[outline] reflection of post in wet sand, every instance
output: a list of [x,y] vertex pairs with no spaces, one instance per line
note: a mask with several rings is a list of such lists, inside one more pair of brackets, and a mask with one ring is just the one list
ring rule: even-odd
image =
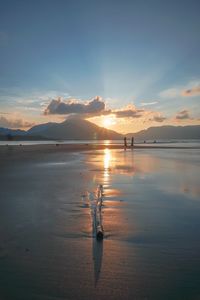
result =
[[100,277],[102,261],[103,259],[103,239],[99,240],[93,238],[93,254],[94,272],[94,282],[95,288],[98,283],[99,277]]
[[103,255],[103,231],[102,216],[101,211],[103,199],[103,186],[99,185],[97,189],[95,197],[94,198],[91,194],[90,197],[90,203],[92,220],[93,236],[93,247],[92,247],[94,267],[94,278],[95,286],[97,285],[99,278],[101,270],[102,261]]
[[95,225],[95,229],[96,239],[93,238],[93,251],[94,271],[94,280],[95,286],[97,285],[99,278],[101,270],[101,267],[103,255],[103,232],[102,215],[101,208],[102,210],[103,196],[103,186],[101,185],[99,185],[97,191],[97,197],[96,210],[96,214],[94,219]]
[[104,234],[103,230],[102,213],[103,194],[103,186],[101,185],[99,185],[97,189],[96,193],[88,193],[89,204],[91,212],[92,224],[93,232],[93,236],[96,236],[97,239],[103,239],[103,234]]
[[103,239],[103,230],[102,217],[101,208],[102,210],[103,194],[103,186],[101,185],[99,185],[97,191],[97,199],[95,208],[94,213],[94,221],[95,225],[96,237],[98,240]]

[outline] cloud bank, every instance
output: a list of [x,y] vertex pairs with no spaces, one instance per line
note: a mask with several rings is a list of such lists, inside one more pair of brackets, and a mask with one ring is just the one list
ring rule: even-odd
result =
[[106,109],[106,105],[104,101],[103,101],[101,97],[98,96],[93,99],[88,101],[87,100],[84,104],[82,101],[74,99],[70,100],[63,100],[59,97],[58,99],[52,99],[48,106],[47,107],[44,112],[45,115],[50,115],[55,114],[62,115],[62,114],[66,115],[75,114],[86,118],[97,116],[106,115],[110,114],[115,115],[116,118],[138,118],[142,117],[144,112],[146,112],[142,109],[138,109],[133,105],[132,104],[125,107],[121,109],[116,110]]
[[45,110],[44,114],[48,115],[51,114],[64,114],[66,115],[71,114],[88,115],[86,114],[93,115],[98,115],[106,111],[104,101],[98,96],[93,99],[84,103],[80,101],[76,100],[67,100],[63,101],[60,97],[57,99],[52,99],[50,103]]

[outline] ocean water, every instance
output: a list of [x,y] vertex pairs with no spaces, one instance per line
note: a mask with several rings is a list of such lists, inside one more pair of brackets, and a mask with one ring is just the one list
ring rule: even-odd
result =
[[[35,140],[37,141],[0,141],[0,145],[39,145],[58,144],[56,143],[65,144],[91,144],[108,145],[110,144],[123,145],[124,141],[122,140],[51,140],[39,141]],[[135,145],[150,146],[155,146],[153,147],[160,146],[168,146],[179,147],[183,146],[188,147],[200,147],[200,141],[199,139],[189,140],[191,139],[183,140],[176,140],[174,139],[166,140],[162,139],[164,140],[155,140],[157,141],[152,140],[148,140],[144,142],[143,140],[135,140]],[[131,142],[129,138],[128,141],[127,139],[129,145]]]

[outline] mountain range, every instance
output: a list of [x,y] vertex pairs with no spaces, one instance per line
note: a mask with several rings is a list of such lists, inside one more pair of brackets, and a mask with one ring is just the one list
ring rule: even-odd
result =
[[127,137],[131,138],[133,135],[135,139],[150,140],[172,139],[200,139],[200,125],[195,125],[193,126],[167,126],[155,127],[151,127],[145,130],[142,130],[136,133],[131,133],[127,134]]
[[0,128],[0,135],[2,138],[6,136],[13,136],[13,138],[19,139],[19,135],[23,139],[32,139],[34,136],[38,138],[53,139],[59,139],[63,140],[67,139],[71,140],[72,139],[84,140],[89,139],[87,140],[94,139],[120,139],[124,136],[116,132],[96,125],[90,122],[83,119],[74,118],[70,118],[65,121],[61,123],[48,123],[37,125],[31,128],[27,131],[19,130],[15,130],[4,128]]
[[[7,128],[0,128],[0,139],[4,139],[11,138],[19,140],[40,139],[66,140],[66,139],[70,140],[75,139],[79,140],[110,139],[123,139],[124,135],[118,133],[112,130],[107,129],[96,125],[90,122],[83,119],[74,118],[70,118],[61,123],[55,123],[51,122],[34,126],[26,131],[19,129],[15,130]],[[133,135],[136,140],[144,140],[177,139],[200,139],[200,125],[193,126],[171,126],[151,127],[145,130],[140,131],[136,133],[130,133],[126,134],[127,138],[131,138]]]

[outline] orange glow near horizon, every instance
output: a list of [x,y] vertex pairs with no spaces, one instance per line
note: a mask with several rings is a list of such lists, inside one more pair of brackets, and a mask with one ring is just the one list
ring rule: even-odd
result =
[[103,118],[102,123],[103,127],[110,127],[116,124],[116,122],[114,118],[112,117],[107,116]]
[[107,146],[111,144],[110,140],[106,140],[105,142],[104,140],[104,145]]

